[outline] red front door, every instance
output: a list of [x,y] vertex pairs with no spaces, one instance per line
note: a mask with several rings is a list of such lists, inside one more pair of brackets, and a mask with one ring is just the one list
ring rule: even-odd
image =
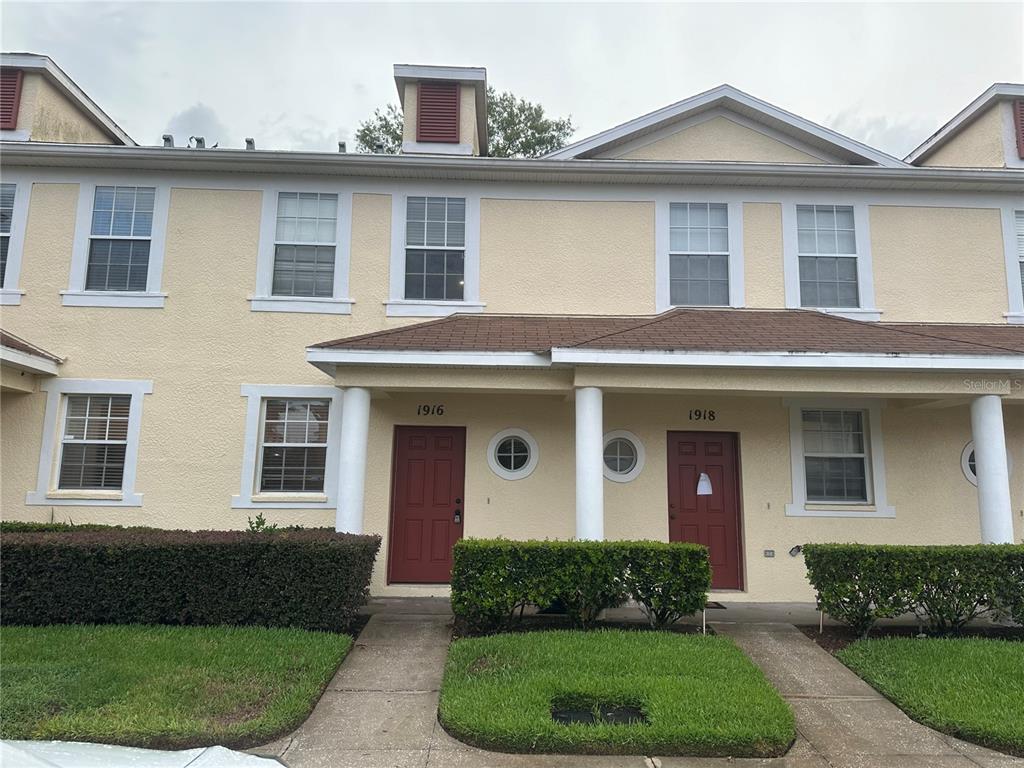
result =
[[446,583],[450,581],[453,544],[462,537],[465,464],[465,429],[461,427],[417,427],[397,426],[395,431],[389,565],[389,582],[420,583]]
[[[668,432],[668,472],[669,540],[701,543],[709,548],[712,571],[712,589],[738,589],[742,587],[739,512],[739,466],[736,434],[731,433],[703,432]],[[706,474],[710,482],[710,494],[698,496],[698,485],[702,473]]]

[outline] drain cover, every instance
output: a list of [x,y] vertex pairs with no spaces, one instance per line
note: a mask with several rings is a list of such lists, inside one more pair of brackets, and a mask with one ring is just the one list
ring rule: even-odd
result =
[[551,712],[552,720],[563,725],[576,724],[601,724],[624,725],[640,723],[645,724],[649,722],[646,716],[638,706],[598,704],[592,708],[583,708],[578,705],[573,707],[563,707],[553,706]]

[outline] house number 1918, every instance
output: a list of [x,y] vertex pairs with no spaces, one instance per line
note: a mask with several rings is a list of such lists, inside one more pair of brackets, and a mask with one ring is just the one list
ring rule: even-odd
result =
[[691,409],[689,412],[689,420],[694,421],[716,421],[716,412],[712,409]]
[[417,406],[417,415],[422,416],[444,416],[445,408],[444,404],[422,404]]

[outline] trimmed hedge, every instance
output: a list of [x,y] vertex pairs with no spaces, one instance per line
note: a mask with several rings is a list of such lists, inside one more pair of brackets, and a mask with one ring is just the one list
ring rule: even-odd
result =
[[76,531],[5,533],[0,541],[0,618],[4,624],[111,624],[250,625],[344,631],[367,596],[372,567],[381,542],[378,536],[356,536],[320,529],[255,534],[242,531],[206,531],[198,532],[134,529],[80,530]]
[[602,610],[622,604],[631,597],[638,602],[652,626],[661,628],[704,607],[710,586],[711,572],[706,548],[695,544],[646,541],[528,541],[463,539],[454,546],[451,590],[454,615],[472,632],[486,632],[511,625],[527,605],[547,606],[560,601],[574,626],[591,627]]
[[912,611],[926,624],[930,633],[942,635],[956,633],[971,620],[991,611],[1009,616],[1019,623],[1024,623],[1024,545],[908,546],[846,544],[807,544],[803,549],[809,580],[816,589],[818,607],[865,637],[878,618],[892,618]]

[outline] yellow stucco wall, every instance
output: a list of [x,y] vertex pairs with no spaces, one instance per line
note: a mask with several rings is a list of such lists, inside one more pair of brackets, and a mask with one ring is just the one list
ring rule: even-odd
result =
[[[980,540],[976,490],[961,473],[960,454],[972,435],[967,407],[932,410],[906,409],[893,400],[881,411],[889,502],[897,511],[893,519],[788,517],[784,506],[792,500],[789,443],[789,411],[781,398],[683,394],[640,395],[608,393],[605,397],[604,430],[627,429],[639,437],[647,455],[642,473],[631,483],[605,482],[605,532],[607,539],[668,538],[666,431],[706,429],[686,420],[689,408],[716,409],[713,431],[737,432],[740,446],[743,549],[746,576],[744,593],[730,599],[771,600],[811,600],[802,559],[788,556],[790,547],[812,541],[854,541],[880,543],[968,543]],[[366,507],[366,529],[383,533],[385,540],[374,574],[373,591],[380,594],[444,593],[444,589],[386,584],[390,487],[394,425],[420,424],[467,427],[467,444],[464,534],[471,537],[572,538],[574,529],[574,463],[573,404],[560,395],[501,395],[501,408],[495,408],[495,395],[433,392],[427,400],[446,404],[444,417],[417,417],[416,408],[423,395],[401,394],[373,402]],[[527,430],[538,443],[538,468],[525,479],[510,481],[497,477],[486,464],[486,447],[495,433],[511,426]],[[1018,538],[1024,536],[1024,474],[1024,407],[1005,407],[1013,474],[1014,523]],[[764,558],[764,549],[775,549],[775,558]]]
[[1004,322],[1008,294],[999,209],[931,208],[894,206],[871,206],[870,211],[871,245],[877,306],[883,310],[883,319],[889,321]]
[[671,134],[665,137],[621,154],[614,150],[596,157],[616,157],[624,159],[694,161],[778,162],[799,163],[823,163],[824,161],[768,136],[724,117],[718,116]]
[[1001,168],[1005,166],[1001,105],[997,103],[989,108],[920,164],[925,166]]
[[747,306],[765,308],[785,308],[782,214],[781,203],[743,203],[744,286]]
[[481,201],[481,297],[491,312],[643,314],[654,312],[654,203],[514,200],[485,199]]
[[31,141],[76,143],[113,144],[114,140],[72,102],[52,85],[43,75],[35,72],[24,72],[21,97],[16,130],[29,132]]

